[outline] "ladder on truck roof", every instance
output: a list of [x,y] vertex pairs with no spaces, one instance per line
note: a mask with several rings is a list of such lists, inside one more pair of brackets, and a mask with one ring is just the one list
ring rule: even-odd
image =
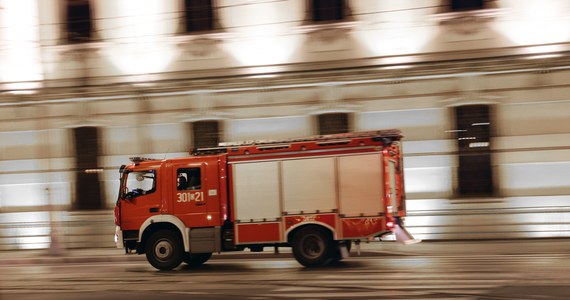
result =
[[236,142],[219,143],[218,147],[202,148],[196,148],[191,150],[191,154],[196,156],[203,155],[226,153],[235,155],[248,154],[272,151],[273,152],[279,151],[306,150],[311,146],[325,146],[348,145],[354,143],[362,145],[366,140],[376,142],[381,142],[386,145],[390,144],[394,141],[402,139],[401,131],[396,129],[383,130],[360,132],[336,134],[311,136],[312,137],[272,140],[259,140]]

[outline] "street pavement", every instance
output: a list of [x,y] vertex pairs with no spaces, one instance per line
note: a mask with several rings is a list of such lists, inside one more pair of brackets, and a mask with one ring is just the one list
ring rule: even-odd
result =
[[[391,241],[387,242],[372,241],[360,243],[360,247],[353,245],[350,256],[450,256],[513,255],[540,254],[570,254],[570,238],[559,239],[485,240],[459,241],[425,241],[416,244],[406,245]],[[59,249],[59,251],[49,251],[49,249],[29,250],[18,250],[0,251],[0,266],[77,263],[116,262],[141,261],[146,260],[145,256],[133,254],[126,255],[123,249],[111,248],[94,248],[90,249]],[[266,247],[264,252],[253,252],[245,251],[216,254],[211,258],[237,259],[246,257],[250,259],[258,258],[262,259],[292,257],[290,248],[279,248],[279,252],[275,254],[275,249],[271,247]]]

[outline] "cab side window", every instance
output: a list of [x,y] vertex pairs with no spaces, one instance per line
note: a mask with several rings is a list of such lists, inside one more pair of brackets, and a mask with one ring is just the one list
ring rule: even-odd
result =
[[185,168],[177,170],[177,190],[201,190],[201,172],[200,168]]

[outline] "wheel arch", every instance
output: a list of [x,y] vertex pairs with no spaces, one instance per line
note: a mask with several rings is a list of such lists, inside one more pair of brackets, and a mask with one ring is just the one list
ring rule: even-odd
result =
[[287,241],[290,245],[291,244],[294,237],[297,232],[302,229],[308,227],[313,227],[322,228],[326,229],[326,232],[328,232],[333,240],[336,240],[337,236],[336,231],[334,228],[327,224],[318,222],[306,222],[294,226],[288,229],[286,233]]
[[138,242],[143,250],[146,242],[150,235],[158,230],[164,229],[168,229],[173,231],[179,234],[182,239],[184,249],[185,253],[189,251],[188,230],[186,230],[186,226],[184,224],[180,219],[175,216],[171,215],[155,215],[157,216],[152,216],[145,220],[145,221],[141,226],[139,232],[139,237]]

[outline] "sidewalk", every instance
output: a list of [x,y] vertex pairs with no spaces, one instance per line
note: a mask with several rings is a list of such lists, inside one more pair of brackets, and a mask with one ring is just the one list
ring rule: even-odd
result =
[[[535,240],[467,241],[426,241],[416,244],[404,245],[393,242],[361,242],[360,247],[360,256],[460,256],[483,255],[517,255],[540,254],[565,254],[570,255],[570,239],[533,239]],[[55,256],[49,254],[47,249],[35,250],[0,251],[0,266],[49,264],[54,265],[66,263],[124,262],[133,261],[146,261],[146,256],[137,254],[126,255],[124,250],[115,248],[97,248],[93,249],[66,249],[61,255]],[[279,248],[279,254],[275,254],[273,247],[266,247],[264,252],[256,253],[247,251],[229,252],[214,255],[211,259],[222,258],[226,259],[255,258],[273,258],[292,257],[291,248]],[[350,256],[357,256],[358,247],[353,244]]]

